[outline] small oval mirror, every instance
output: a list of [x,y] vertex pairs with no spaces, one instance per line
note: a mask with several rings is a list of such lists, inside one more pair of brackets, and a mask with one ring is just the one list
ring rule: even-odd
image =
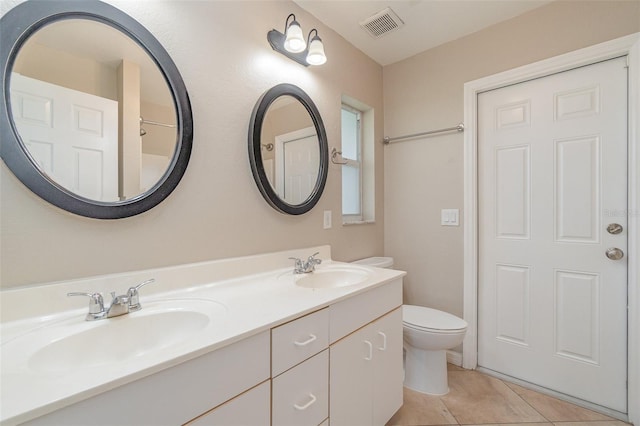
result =
[[1,59],[3,68],[2,103],[2,158],[15,175],[31,190],[53,204],[77,214],[98,218],[121,218],[141,213],[161,202],[175,187],[184,173],[191,152],[192,120],[188,96],[180,75],[168,54],[151,34],[135,20],[112,6],[99,2],[26,2],[17,6],[2,17]]
[[254,178],[261,193],[271,206],[284,213],[297,215],[309,211],[318,201],[323,191],[327,176],[328,154],[326,133],[319,113],[314,103],[306,93],[296,86],[289,84],[280,84],[267,91],[257,103],[252,115],[249,132],[249,157]]

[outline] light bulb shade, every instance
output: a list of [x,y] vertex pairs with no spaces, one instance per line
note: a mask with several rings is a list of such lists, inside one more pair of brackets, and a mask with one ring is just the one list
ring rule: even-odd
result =
[[296,53],[304,51],[306,47],[306,42],[304,37],[300,26],[298,22],[294,20],[288,27],[286,32],[286,36],[284,44],[284,48],[289,52]]
[[306,59],[309,64],[314,65],[321,65],[325,63],[327,59],[324,51],[324,47],[322,41],[318,36],[314,36],[309,45],[309,49],[308,54]]

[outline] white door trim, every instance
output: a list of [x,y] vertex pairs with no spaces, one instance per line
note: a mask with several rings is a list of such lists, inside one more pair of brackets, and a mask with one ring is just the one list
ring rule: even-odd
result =
[[628,126],[629,130],[628,209],[629,216],[628,231],[628,304],[628,416],[631,423],[640,424],[640,242],[640,158],[640,130],[637,125],[640,112],[640,32],[630,35],[483,78],[465,83],[464,88],[464,239],[464,318],[469,324],[463,347],[463,368],[474,369],[477,365],[478,240],[477,145],[477,95],[485,91],[537,78],[621,56],[628,55],[629,75],[629,113]]

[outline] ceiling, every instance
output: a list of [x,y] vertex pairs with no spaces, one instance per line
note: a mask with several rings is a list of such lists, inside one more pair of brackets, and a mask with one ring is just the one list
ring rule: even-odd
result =
[[[472,33],[497,23],[514,17],[546,4],[552,0],[390,0],[386,1],[362,0],[293,0],[300,6],[343,37],[382,66],[402,60],[429,49]],[[359,23],[389,6],[405,24],[398,28],[375,38],[362,28]]]

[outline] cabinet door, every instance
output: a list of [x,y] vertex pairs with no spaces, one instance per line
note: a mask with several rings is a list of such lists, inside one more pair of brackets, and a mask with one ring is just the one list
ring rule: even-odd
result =
[[373,343],[370,338],[369,327],[365,327],[330,346],[330,425],[335,426],[342,426],[367,425],[371,424],[372,406],[372,397],[373,377],[371,373],[371,365],[373,358]]
[[270,381],[265,381],[260,385],[223,404],[210,412],[190,422],[186,426],[243,426],[247,425],[258,426],[269,426],[271,414],[270,409]]
[[384,425],[403,404],[403,369],[402,360],[403,336],[402,315],[401,308],[398,308],[373,323],[374,361],[373,375],[374,381],[373,388],[373,425]]

